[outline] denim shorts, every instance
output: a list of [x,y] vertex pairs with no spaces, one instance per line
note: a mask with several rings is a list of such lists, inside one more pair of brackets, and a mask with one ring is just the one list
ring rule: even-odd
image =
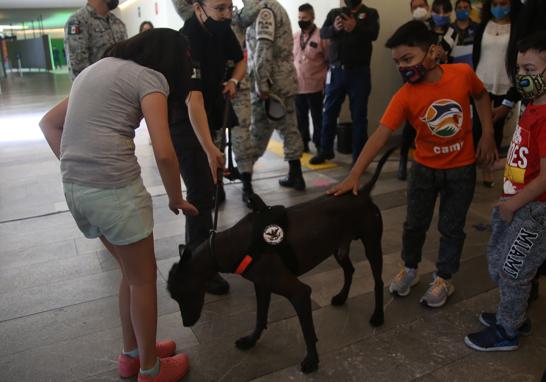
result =
[[144,239],[153,232],[153,215],[152,200],[150,195],[145,188],[140,177],[127,186],[120,188],[96,188],[67,182],[63,183],[65,197],[70,211],[82,233],[88,238],[96,238],[103,236],[111,243],[115,245],[128,245]]

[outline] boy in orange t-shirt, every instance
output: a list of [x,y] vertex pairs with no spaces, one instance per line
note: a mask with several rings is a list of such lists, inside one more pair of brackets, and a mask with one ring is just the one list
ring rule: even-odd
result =
[[[392,97],[378,128],[367,142],[349,175],[344,181],[327,192],[338,195],[352,190],[355,195],[358,191],[360,177],[386,143],[392,133],[406,120],[416,129],[416,143],[415,161],[410,173],[407,194],[407,217],[404,226],[402,256],[405,266],[391,282],[389,289],[394,295],[407,296],[418,281],[417,268],[420,261],[427,231],[431,223],[437,196],[440,195],[439,230],[441,234],[439,253],[433,281],[427,291],[421,299],[421,303],[431,307],[442,307],[455,289],[449,279],[458,270],[465,237],[464,228],[467,212],[474,194],[476,171],[475,165],[476,159],[492,164],[498,157],[493,136],[492,117],[489,97],[481,82],[469,66],[464,64],[438,65],[438,59],[442,52],[437,44],[437,38],[421,21],[410,21],[399,28],[387,42],[386,46],[391,49],[394,60],[406,84]],[[483,134],[475,153],[473,144],[470,105],[472,95],[483,129]]]

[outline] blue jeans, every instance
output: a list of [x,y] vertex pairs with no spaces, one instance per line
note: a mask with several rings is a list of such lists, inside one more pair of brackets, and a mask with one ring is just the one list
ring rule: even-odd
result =
[[332,67],[329,72],[329,77],[330,81],[326,84],[320,147],[322,153],[329,154],[334,154],[333,146],[337,128],[337,121],[345,96],[349,96],[352,124],[352,150],[353,160],[355,162],[367,139],[368,119],[367,120],[368,106],[368,100],[371,89],[371,76],[369,67],[350,68]]

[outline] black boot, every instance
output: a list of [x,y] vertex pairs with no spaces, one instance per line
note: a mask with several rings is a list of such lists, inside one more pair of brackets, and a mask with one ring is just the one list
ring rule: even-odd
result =
[[251,208],[251,202],[250,198],[254,193],[251,181],[252,177],[252,173],[245,172],[241,172],[243,173],[240,173],[240,178],[242,182],[243,188],[242,199],[245,204],[248,208]]
[[305,190],[306,187],[301,168],[301,163],[299,159],[295,160],[289,160],[289,171],[288,176],[279,180],[279,184],[283,187],[293,188],[296,190]]
[[228,293],[230,287],[228,282],[218,273],[217,273],[213,276],[212,276],[210,280],[208,280],[206,284],[207,292],[211,294],[218,295],[224,295]]
[[400,180],[405,181],[407,178],[407,165],[408,157],[405,155],[401,155],[400,157],[398,173],[397,174],[397,178]]

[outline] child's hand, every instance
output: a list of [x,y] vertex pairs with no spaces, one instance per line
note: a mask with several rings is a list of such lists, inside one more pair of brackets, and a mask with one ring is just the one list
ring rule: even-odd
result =
[[511,206],[510,202],[508,201],[502,201],[498,203],[495,206],[499,208],[499,213],[503,221],[510,223],[512,222],[515,211]]
[[493,165],[498,158],[498,153],[494,139],[493,135],[483,135],[479,142],[476,154],[478,162],[482,164],[485,167],[489,167]]
[[352,190],[352,191],[355,196],[358,195],[359,183],[359,177],[357,176],[350,175],[340,183],[331,188],[327,192],[327,194],[337,196],[344,194]]

